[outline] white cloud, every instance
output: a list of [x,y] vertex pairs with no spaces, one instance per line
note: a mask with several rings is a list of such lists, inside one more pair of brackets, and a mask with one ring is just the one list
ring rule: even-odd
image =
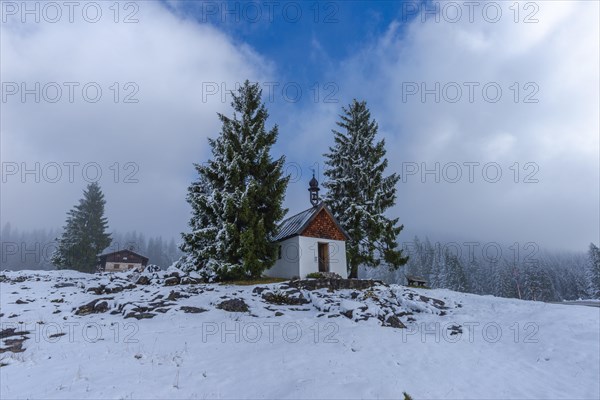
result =
[[[230,96],[222,103],[220,93],[203,99],[203,82],[225,82],[228,90],[243,79],[266,80],[272,69],[268,62],[243,44],[237,44],[217,29],[174,15],[157,2],[139,2],[138,24],[113,23],[110,3],[103,3],[103,18],[97,23],[89,23],[78,17],[73,24],[64,19],[54,24],[45,22],[21,24],[19,19],[10,18],[2,27],[2,81],[21,83],[32,89],[37,81],[42,88],[49,82],[56,82],[63,90],[63,97],[56,103],[45,102],[43,94],[39,105],[31,94],[22,103],[18,93],[2,104],[2,162],[24,162],[31,169],[38,161],[42,168],[50,162],[98,163],[102,169],[102,184],[107,200],[107,215],[112,228],[123,231],[136,229],[151,234],[174,235],[186,227],[189,209],[185,201],[186,188],[195,176],[192,163],[201,161],[209,155],[206,136],[215,136],[221,128],[215,112],[228,112]],[[87,182],[82,178],[79,166],[73,183],[68,183],[67,167],[63,167],[64,177],[57,183],[35,183],[32,174],[22,184],[18,175],[6,177],[7,182],[2,184],[2,221],[9,221],[21,229],[62,226],[68,208],[75,204]],[[96,82],[102,90],[102,98],[96,103],[85,102],[80,89],[88,82]],[[125,176],[135,170],[124,168],[126,162],[134,162],[140,167],[135,176],[140,183],[122,183]],[[78,82],[73,103],[68,102],[68,88],[63,82]],[[138,87],[135,97],[139,103],[127,104],[122,101]],[[119,183],[114,183],[115,171],[109,168],[116,162],[120,163]],[[119,102],[114,102],[114,82],[119,82]],[[48,91],[48,97],[55,97],[54,92]],[[125,88],[127,81],[135,84]]]
[[[589,241],[598,241],[599,201],[599,44],[598,2],[535,2],[539,8],[534,16],[540,22],[526,24],[521,21],[533,11],[521,1],[519,23],[513,21],[512,2],[502,2],[503,16],[498,23],[488,23],[477,12],[472,24],[465,15],[458,23],[436,22],[430,17],[424,24],[419,17],[407,27],[395,22],[377,42],[367,44],[357,55],[341,63],[341,71],[332,72],[342,90],[341,97],[366,99],[386,138],[391,170],[402,172],[402,162],[423,162],[431,169],[439,161],[441,169],[450,162],[480,162],[474,184],[468,182],[468,167],[463,167],[463,178],[456,184],[445,182],[435,183],[433,174],[426,176],[426,184],[421,183],[420,175],[410,176],[407,183],[400,183],[398,207],[393,211],[407,227],[403,240],[409,240],[414,233],[434,235],[439,231],[458,238],[512,243],[533,241],[544,247],[584,249]],[[499,183],[488,183],[481,177],[481,166],[493,162],[501,165],[503,176]],[[487,82],[502,88],[500,101],[493,103],[484,99],[482,89]],[[421,83],[428,89],[434,89],[437,81],[440,85],[440,100],[437,104],[432,93],[421,102]],[[403,102],[402,94],[413,83],[418,85],[420,91]],[[317,147],[327,145],[332,137],[322,137],[320,132],[311,136]],[[455,103],[446,100],[454,97],[452,81],[462,87],[462,97]],[[470,104],[467,82],[477,82],[474,101]],[[522,183],[527,176],[539,179],[539,183]],[[538,103],[523,103],[528,94]],[[516,81],[519,87],[518,102],[514,101]],[[445,84],[450,84],[445,99],[443,90]]]

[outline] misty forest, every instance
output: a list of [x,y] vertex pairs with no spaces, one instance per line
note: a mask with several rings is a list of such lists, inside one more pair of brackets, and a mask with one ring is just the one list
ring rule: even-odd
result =
[[[7,222],[2,229],[3,254],[0,263],[0,269],[21,270],[27,269],[38,270],[51,270],[56,268],[52,263],[52,255],[58,246],[57,238],[62,230],[50,230],[42,229],[30,231],[20,231]],[[181,257],[181,252],[178,248],[174,238],[164,239],[160,236],[147,238],[143,233],[134,231],[130,232],[113,231],[111,235],[112,241],[106,251],[114,251],[122,249],[131,249],[145,255],[149,258],[149,263],[165,269]]]
[[[458,258],[456,248],[445,243],[430,242],[428,238],[415,238],[411,241],[404,241],[403,245],[409,258],[408,263],[397,270],[390,270],[386,267],[375,269],[361,269],[360,276],[376,278],[389,283],[405,283],[405,274],[424,276],[433,288],[444,288],[471,293],[529,300],[554,301],[600,298],[598,278],[599,252],[597,246],[590,244],[588,250],[577,253],[555,252],[531,248],[532,258],[525,260],[524,254],[517,260],[515,250],[507,246],[502,247],[503,258],[481,256],[481,252],[473,251],[469,256],[465,247]],[[3,249],[0,269],[21,270],[50,270],[55,269],[51,261],[52,254],[56,247],[59,230],[47,230],[19,231],[6,222],[2,230]],[[107,251],[129,248],[146,255],[150,259],[149,263],[165,269],[179,259],[182,254],[174,238],[151,237],[146,239],[142,232],[112,232],[113,241]],[[444,246],[450,249],[444,253]]]

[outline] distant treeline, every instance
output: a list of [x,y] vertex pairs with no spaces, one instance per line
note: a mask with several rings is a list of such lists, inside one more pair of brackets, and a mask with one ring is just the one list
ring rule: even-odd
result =
[[[380,279],[389,283],[406,284],[406,275],[420,276],[426,279],[431,288],[440,288],[485,295],[543,301],[556,301],[592,298],[600,298],[600,254],[597,246],[591,244],[585,252],[557,252],[541,251],[534,243],[509,246],[501,246],[495,243],[480,245],[474,243],[441,243],[415,237],[412,242],[404,243],[403,247],[409,256],[408,264],[394,271],[384,267],[360,269],[360,277]],[[25,269],[55,269],[50,261],[57,244],[56,239],[61,232],[57,230],[45,230],[19,231],[6,222],[1,232],[0,269],[20,270]],[[112,242],[105,252],[123,249],[131,249],[149,258],[149,263],[165,268],[177,261],[182,254],[173,238],[166,240],[159,236],[146,239],[142,233],[134,231],[125,233],[115,232],[111,234]]]
[[[52,253],[57,249],[57,240],[62,230],[54,230],[39,229],[28,231],[22,231],[11,227],[11,223],[5,223],[0,234],[0,269],[21,270],[25,269],[42,270],[49,270],[56,269],[51,262]],[[141,233],[135,231],[122,233],[116,232],[111,233],[112,243],[104,252],[114,251],[122,249],[131,249],[149,258],[149,263],[165,268],[181,257],[181,253],[174,238],[164,239],[160,236],[147,238]]]
[[361,277],[380,279],[389,283],[406,283],[406,274],[425,278],[431,288],[446,288],[452,290],[485,295],[543,301],[555,301],[600,298],[599,254],[597,245],[591,244],[587,251],[575,252],[552,252],[540,250],[534,243],[506,246],[501,246],[495,243],[480,245],[476,242],[462,243],[433,243],[428,239],[422,240],[417,237],[412,241],[403,245],[410,259],[405,266],[395,271],[382,267],[374,269],[361,269]]

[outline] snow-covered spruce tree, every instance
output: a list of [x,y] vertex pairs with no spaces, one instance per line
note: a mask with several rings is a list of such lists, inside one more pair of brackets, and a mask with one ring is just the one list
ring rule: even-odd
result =
[[463,266],[460,260],[457,255],[453,254],[450,250],[446,250],[444,255],[445,259],[446,279],[445,288],[456,291],[463,292],[469,292],[469,286],[467,281],[467,277]]
[[335,216],[352,238],[347,244],[347,253],[349,277],[356,278],[359,264],[375,267],[383,262],[394,269],[407,263],[408,257],[404,257],[402,249],[398,248],[397,237],[404,225],[398,226],[398,218],[390,219],[384,216],[384,212],[395,204],[396,196],[395,186],[399,179],[397,174],[383,175],[388,164],[384,140],[376,141],[378,126],[375,120],[372,120],[366,102],[354,100],[350,106],[342,109],[341,121],[337,122],[342,131],[333,130],[335,143],[324,156],[326,165],[324,173],[327,179],[324,185],[328,190],[325,200]]
[[490,272],[492,279],[492,289],[490,294],[501,297],[512,298],[523,298],[521,287],[522,274],[518,266],[505,260],[494,260],[489,262],[487,267]]
[[106,233],[108,224],[104,214],[105,201],[104,196],[98,184],[94,182],[88,185],[84,192],[84,196],[75,207],[67,213],[67,218],[62,235],[58,240],[58,246],[52,256],[52,263],[59,269],[73,269],[83,272],[92,273],[96,271],[97,255],[109,246],[111,242],[110,234]]
[[278,222],[285,214],[282,204],[289,177],[283,175],[284,156],[274,161],[269,152],[279,136],[277,124],[268,131],[264,127],[269,114],[261,100],[262,91],[258,85],[246,81],[233,96],[232,106],[234,110],[232,118],[219,114],[222,125],[220,136],[215,139],[209,139],[213,157],[206,164],[195,164],[199,177],[188,189],[187,201],[192,206],[192,216],[189,223],[190,233],[182,233],[183,241],[181,248],[185,255],[179,264],[184,269],[198,271],[205,276],[223,280],[260,277],[263,271],[273,265],[276,259],[276,246],[268,240],[276,231]]
[[535,261],[524,264],[524,273],[523,292],[524,299],[538,301],[556,301],[556,291],[546,264],[537,260]]
[[588,255],[588,261],[586,269],[586,275],[588,282],[588,292],[591,297],[596,299],[600,299],[600,250],[595,244],[591,243],[589,248]]
[[409,253],[409,257],[408,264],[412,265],[412,270],[408,271],[411,274],[422,277],[431,283],[430,278],[434,257],[434,249],[427,236],[423,243],[416,235],[412,243],[413,251]]
[[[407,248],[406,248],[409,259],[407,263],[404,268],[403,274],[406,275],[422,276],[422,267],[423,263],[420,261],[423,257],[423,245],[419,239],[416,235],[411,243],[410,241]],[[394,282],[402,282],[405,280],[400,277]]]
[[465,268],[468,286],[470,290],[469,291],[470,293],[481,294],[485,294],[491,291],[490,286],[491,288],[490,275],[483,272],[483,265],[477,259],[473,254],[467,255],[465,262],[466,266]]

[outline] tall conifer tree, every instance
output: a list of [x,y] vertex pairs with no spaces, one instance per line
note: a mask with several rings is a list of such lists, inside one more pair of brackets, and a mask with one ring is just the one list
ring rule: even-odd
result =
[[97,255],[109,246],[111,242],[110,234],[106,233],[108,224],[104,214],[105,201],[104,196],[98,184],[94,182],[88,185],[84,192],[84,196],[75,207],[68,212],[66,223],[62,236],[58,240],[58,246],[52,257],[52,263],[59,269],[73,269],[83,272],[92,273],[96,271]]
[[399,179],[397,174],[383,176],[388,164],[386,157],[385,141],[376,139],[378,128],[376,121],[372,119],[366,103],[354,100],[348,108],[344,108],[338,124],[340,131],[333,130],[335,143],[326,155],[326,168],[324,173],[327,179],[324,185],[328,191],[325,199],[335,216],[352,238],[347,245],[349,277],[357,277],[359,264],[374,267],[384,263],[393,268],[404,265],[408,258],[403,256],[403,251],[399,249],[396,240],[403,227],[398,225],[399,218],[390,219],[383,214],[395,204],[396,196],[395,186]]
[[278,136],[278,125],[267,131],[265,126],[268,116],[267,109],[261,101],[262,91],[258,85],[246,81],[233,96],[232,106],[234,111],[232,118],[218,113],[222,123],[221,134],[215,139],[209,139],[213,157],[207,163],[195,166],[200,178],[189,187],[187,199],[192,208],[192,216],[189,223],[191,232],[183,234],[183,243],[181,249],[187,254],[182,261],[182,268],[204,272],[205,276],[221,279],[234,279],[260,276],[263,271],[273,265],[276,259],[276,247],[268,240],[276,231],[278,222],[285,214],[282,204],[289,179],[283,172],[285,157],[274,160],[269,153]]
[[588,282],[588,291],[589,295],[593,298],[600,299],[600,250],[595,244],[591,243],[589,248],[588,255],[588,261],[586,267],[586,275]]

